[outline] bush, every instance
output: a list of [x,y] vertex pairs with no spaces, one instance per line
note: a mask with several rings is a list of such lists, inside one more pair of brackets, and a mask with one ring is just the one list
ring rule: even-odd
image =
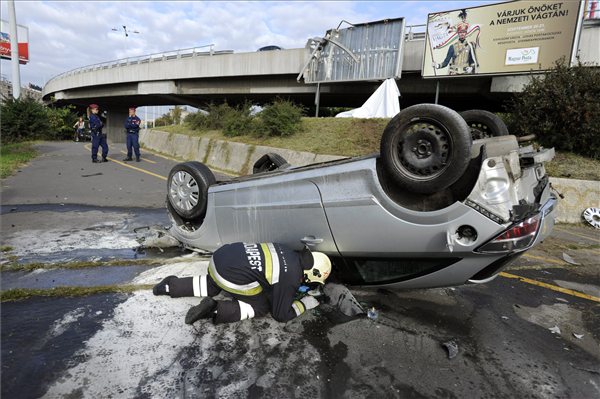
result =
[[78,120],[78,117],[74,111],[76,107],[72,106],[65,106],[67,107],[55,108],[46,108],[47,117],[50,125],[50,130],[43,138],[51,140],[63,140],[72,138],[74,133],[74,127],[73,129],[74,122]]
[[559,150],[569,151],[597,159],[600,155],[600,69],[596,67],[585,66],[580,63],[576,66],[569,67],[563,59],[556,63],[555,68],[547,73],[544,79],[536,77],[525,88],[523,92],[512,100],[508,105],[508,110],[513,114],[506,118],[510,130],[513,134],[520,135],[536,134],[539,143],[548,147],[554,147]]
[[5,143],[12,143],[38,139],[55,140],[60,140],[69,138],[73,136],[73,130],[72,126],[77,119],[77,115],[73,111],[74,107],[70,106],[59,108],[51,108],[47,107],[30,97],[26,96],[19,99],[7,99],[4,103],[0,104],[0,114],[2,117],[2,141]]
[[185,121],[189,124],[192,129],[199,130],[220,130],[224,129],[225,121],[231,113],[236,113],[236,109],[232,108],[226,103],[216,105],[212,103],[208,105],[207,114],[200,112],[188,115]]
[[208,119],[207,115],[200,112],[195,113],[191,113],[186,116],[184,121],[191,129],[196,130],[208,130]]
[[287,100],[277,99],[271,104],[265,107],[259,115],[262,122],[262,127],[266,133],[271,136],[288,136],[293,134],[301,128],[301,119],[305,108],[296,105],[292,102]]
[[232,107],[225,103],[217,105],[211,104],[207,108],[208,114],[197,112],[186,117],[185,121],[193,130],[222,130],[224,135],[231,137],[245,135],[261,135],[262,131],[265,135],[276,136],[285,136],[293,134],[301,128],[301,119],[304,109],[288,101],[278,99],[273,103],[267,106],[257,115],[252,115],[252,105],[249,101],[237,107]]
[[225,114],[222,121],[223,127],[223,134],[226,136],[232,137],[244,135],[249,135],[253,133],[257,126],[254,116],[251,115],[251,103],[246,102],[242,105],[235,108],[230,108]]
[[28,96],[18,99],[6,99],[0,106],[0,114],[2,118],[2,139],[3,143],[12,143],[42,138],[47,135],[51,130],[50,122],[47,117],[47,108],[38,102]]

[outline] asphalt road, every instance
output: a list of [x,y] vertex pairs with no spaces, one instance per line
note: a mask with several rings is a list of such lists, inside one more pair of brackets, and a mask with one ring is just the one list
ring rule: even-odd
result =
[[[377,317],[348,319],[327,304],[284,325],[267,318],[254,319],[227,326],[200,324],[190,328],[182,322],[186,312],[198,299],[155,297],[145,290],[127,294],[101,294],[79,297],[33,298],[16,302],[2,302],[1,320],[2,397],[33,398],[37,397],[234,398],[296,397],[491,398],[595,398],[600,396],[600,234],[587,226],[558,225],[547,242],[524,255],[494,281],[484,285],[413,291],[351,290],[363,307],[376,309]],[[145,162],[122,164],[113,144],[110,163],[93,164],[83,143],[42,143],[42,155],[2,184],[1,244],[11,248],[3,253],[1,262],[44,262],[55,265],[74,260],[93,260],[99,266],[83,270],[55,269],[1,273],[1,289],[118,284],[152,284],[168,274],[194,275],[206,267],[206,259],[182,250],[137,252],[134,228],[152,224],[169,224],[164,210],[165,178],[176,161],[144,153]],[[160,258],[164,266],[104,266],[111,259],[139,260]],[[450,359],[448,345],[458,350]]]
[[[164,208],[165,202],[167,177],[171,168],[180,161],[142,150],[142,162],[122,162],[126,155],[124,144],[111,144],[108,158],[112,162],[102,163],[91,163],[91,143],[75,142],[45,142],[38,146],[41,155],[29,165],[18,172],[16,176],[5,179],[2,184],[2,205],[49,204],[81,204],[98,206],[156,208]],[[215,173],[218,180],[227,179],[226,175]]]

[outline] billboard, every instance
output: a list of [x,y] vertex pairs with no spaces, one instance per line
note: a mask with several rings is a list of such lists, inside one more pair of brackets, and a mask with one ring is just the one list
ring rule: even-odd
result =
[[429,14],[427,23],[426,46],[423,59],[422,74],[424,78],[522,73],[534,70],[547,70],[552,68],[557,60],[564,56],[567,61],[572,60],[574,47],[580,27],[582,6],[580,1],[550,1],[516,1]]
[[300,74],[304,76],[305,83],[344,82],[350,81],[381,80],[400,77],[402,66],[402,47],[404,40],[404,29],[405,23],[403,18],[398,18],[358,24],[350,24],[348,28],[329,29],[323,38],[317,38],[309,40],[309,45],[311,52],[310,58]]
[[[11,51],[9,22],[0,19],[0,58],[5,59],[11,59]],[[25,64],[29,61],[28,44],[29,40],[28,35],[28,28],[21,25],[17,25],[17,33],[19,56],[19,61],[21,64]]]

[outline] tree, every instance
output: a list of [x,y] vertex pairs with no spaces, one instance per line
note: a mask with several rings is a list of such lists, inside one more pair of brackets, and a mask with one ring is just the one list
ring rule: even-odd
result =
[[157,126],[164,126],[173,125],[173,119],[171,113],[169,112],[157,118],[156,117],[155,124]]
[[171,111],[171,113],[173,124],[179,124],[181,123],[182,109],[180,106],[175,106]]

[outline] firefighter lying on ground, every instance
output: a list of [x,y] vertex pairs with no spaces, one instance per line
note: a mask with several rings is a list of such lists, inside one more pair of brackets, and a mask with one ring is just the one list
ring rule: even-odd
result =
[[[168,295],[173,298],[190,296],[204,297],[200,304],[191,308],[185,318],[186,324],[191,324],[201,319],[212,319],[215,324],[228,323],[263,316],[270,312],[275,320],[282,322],[288,321],[317,306],[319,302],[312,296],[306,295],[299,300],[295,299],[300,286],[304,284],[313,288],[324,283],[331,271],[331,262],[325,254],[318,252],[311,252],[307,247],[299,253],[280,243],[232,243],[219,248],[213,255],[209,263],[207,275],[181,278],[169,275],[153,288],[154,295]],[[217,301],[212,298],[222,291],[226,291],[234,300]]]

